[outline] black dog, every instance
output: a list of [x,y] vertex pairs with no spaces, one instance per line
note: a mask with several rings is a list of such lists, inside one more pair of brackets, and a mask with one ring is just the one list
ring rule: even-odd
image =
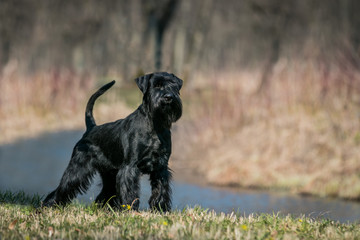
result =
[[179,94],[183,81],[172,74],[164,72],[159,72],[140,77],[135,80],[143,95],[143,103],[131,114],[127,118],[97,126],[93,117],[92,111],[95,100],[112,86],[115,81],[106,84],[90,97],[86,109],[86,131],[74,148],[70,162],[61,179],[59,186],[44,199],[43,206],[63,205],[70,202],[77,194],[85,192],[91,183],[93,175],[98,172],[102,179],[102,189],[95,202],[104,204],[107,202],[112,206],[119,208],[127,204],[137,211],[139,204],[139,179],[141,174],[149,174],[152,193],[149,202],[150,208],[168,212],[171,208],[171,171],[168,166],[168,162],[171,152],[171,125],[182,116],[182,104]]

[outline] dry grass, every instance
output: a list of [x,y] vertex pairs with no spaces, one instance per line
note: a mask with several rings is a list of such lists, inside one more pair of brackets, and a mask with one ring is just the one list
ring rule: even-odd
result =
[[[19,138],[30,137],[45,131],[55,131],[65,129],[78,129],[84,127],[84,114],[86,102],[92,92],[102,83],[95,84],[95,78],[90,74],[79,74],[66,69],[37,73],[30,75],[24,75],[19,73],[16,62],[7,65],[0,76],[0,87],[1,91],[0,100],[0,129],[2,133],[0,136],[0,143],[4,143],[12,141]],[[117,119],[118,115],[126,115],[129,111],[123,102],[118,101],[117,91],[113,90],[99,100],[94,110],[94,114],[99,122],[113,120]]]
[[339,66],[330,66],[326,68],[313,62],[288,62],[284,60],[277,64],[266,92],[255,94],[260,78],[260,71],[245,71],[198,76],[199,79],[206,79],[206,83],[191,97],[194,104],[189,126],[185,135],[180,134],[179,139],[191,138],[187,158],[190,165],[206,177],[207,181],[214,184],[258,188],[274,188],[291,190],[300,193],[360,200],[360,118],[360,88],[360,73],[352,69],[344,69]]

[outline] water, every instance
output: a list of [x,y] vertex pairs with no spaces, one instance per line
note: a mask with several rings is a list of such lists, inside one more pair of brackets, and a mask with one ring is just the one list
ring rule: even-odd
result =
[[[179,181],[173,182],[173,208],[182,209],[188,206],[199,206],[220,212],[229,213],[233,211],[246,215],[253,213],[279,213],[284,215],[291,214],[296,216],[303,215],[315,218],[326,218],[345,223],[348,222],[360,222],[360,203],[330,199],[325,199],[299,196],[281,193],[277,193],[253,191],[239,191],[217,188],[200,186]],[[30,194],[36,193],[45,195],[56,187],[69,160],[73,146],[81,136],[83,132],[75,131],[63,131],[65,132],[52,133],[43,135],[37,138],[21,140],[11,144],[0,146],[0,190],[24,191]],[[150,187],[146,175],[141,180],[142,192],[140,199],[140,207],[145,210],[148,207],[147,200],[150,196]],[[78,197],[79,201],[89,202],[95,198],[100,189],[99,185],[100,181],[98,176],[95,177],[94,183],[86,194]],[[182,174],[178,172],[174,174],[177,180],[176,174]]]

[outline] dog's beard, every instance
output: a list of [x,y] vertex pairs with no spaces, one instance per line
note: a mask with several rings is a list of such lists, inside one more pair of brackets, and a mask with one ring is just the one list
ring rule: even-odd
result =
[[154,109],[153,113],[154,113],[153,117],[155,122],[169,128],[170,126],[171,128],[172,123],[177,121],[182,115],[182,104],[180,99],[175,99],[170,103],[160,102],[152,109]]
[[165,109],[164,114],[168,116],[168,120],[172,123],[177,121],[182,115],[182,105],[181,100],[177,99],[179,100],[174,101],[170,104],[165,106]]

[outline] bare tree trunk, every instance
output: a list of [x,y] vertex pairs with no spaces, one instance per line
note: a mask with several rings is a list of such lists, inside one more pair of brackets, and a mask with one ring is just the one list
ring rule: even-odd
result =
[[346,38],[348,38],[350,34],[350,28],[349,11],[349,0],[342,0],[340,1],[341,7],[341,18],[343,30],[343,32]]
[[0,69],[5,66],[8,61],[9,61],[10,51],[10,41],[6,41],[6,40],[2,42],[2,44],[0,54]]
[[269,82],[272,76],[273,70],[273,69],[279,58],[280,48],[280,41],[279,37],[275,37],[272,42],[271,52],[268,60],[266,63],[262,73],[260,84],[257,90],[257,93],[263,93],[269,86]]
[[172,19],[178,0],[164,0],[160,1],[152,0],[142,0],[142,6],[144,14],[148,23],[148,27],[145,32],[150,32],[150,36],[153,35],[155,42],[154,50],[155,66],[154,66],[156,70],[160,70],[162,66],[162,50],[163,40],[164,34],[169,24]]

